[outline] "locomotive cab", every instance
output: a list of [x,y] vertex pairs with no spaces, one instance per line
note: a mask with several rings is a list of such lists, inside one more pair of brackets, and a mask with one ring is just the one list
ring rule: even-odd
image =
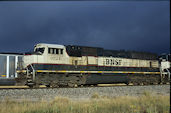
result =
[[30,53],[26,53],[23,58],[23,66],[25,69],[28,65],[37,64],[53,64],[55,63],[60,64],[64,64],[68,63],[69,60],[68,59],[69,57],[67,53],[66,52],[65,46],[61,45],[47,44],[42,43],[35,45],[34,50],[34,51]]
[[46,50],[45,48],[47,47],[40,45],[36,45],[33,52],[25,53],[24,57],[23,58],[23,67],[26,68],[26,67],[35,63],[40,63],[44,60],[46,59],[44,57]]

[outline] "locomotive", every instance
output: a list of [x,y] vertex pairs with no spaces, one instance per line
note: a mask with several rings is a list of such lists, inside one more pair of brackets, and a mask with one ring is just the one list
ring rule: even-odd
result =
[[30,53],[25,53],[24,57],[18,64],[17,72],[18,76],[16,80],[17,85],[26,85],[31,88],[35,87],[39,87],[39,85],[44,85],[48,87],[72,87],[93,85],[104,84],[124,83],[128,85],[128,84],[132,83],[134,85],[157,84],[169,82],[170,76],[169,71],[164,71],[166,67],[161,69],[161,59],[159,62],[157,54],[150,53],[146,52],[128,51],[122,50],[106,50],[102,48],[97,47],[93,47],[70,45],[64,45],[52,44],[40,43],[34,46],[34,51]]

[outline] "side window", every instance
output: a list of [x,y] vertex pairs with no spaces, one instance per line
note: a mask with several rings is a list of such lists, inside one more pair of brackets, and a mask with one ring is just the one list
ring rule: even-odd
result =
[[63,49],[59,50],[61,51],[61,54],[63,54]]
[[50,48],[48,48],[48,52],[50,55]]
[[53,50],[54,49],[50,48],[50,54],[52,54]]
[[52,48],[48,48],[48,53],[51,54],[63,54],[63,49]]
[[52,54],[55,54],[55,48],[52,48]]
[[59,49],[56,49],[56,54],[59,54]]

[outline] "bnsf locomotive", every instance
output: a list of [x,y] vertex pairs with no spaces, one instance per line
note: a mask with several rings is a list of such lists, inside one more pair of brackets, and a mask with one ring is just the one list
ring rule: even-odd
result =
[[71,87],[89,85],[105,84],[122,83],[128,84],[131,83],[135,85],[148,84],[154,84],[165,83],[169,81],[170,75],[161,73],[160,63],[156,54],[149,53],[145,52],[141,52],[118,50],[106,50],[102,48],[81,46],[67,45],[68,46],[53,44],[47,44],[42,43],[35,45],[34,52],[25,54],[22,61],[19,62],[17,71],[18,75],[16,79],[17,84],[27,85],[30,87],[37,87],[40,85],[45,85],[48,87]]

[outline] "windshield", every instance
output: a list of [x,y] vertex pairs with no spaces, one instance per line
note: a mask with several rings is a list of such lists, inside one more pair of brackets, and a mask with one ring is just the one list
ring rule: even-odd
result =
[[43,54],[44,53],[44,49],[46,48],[36,48],[34,52]]

